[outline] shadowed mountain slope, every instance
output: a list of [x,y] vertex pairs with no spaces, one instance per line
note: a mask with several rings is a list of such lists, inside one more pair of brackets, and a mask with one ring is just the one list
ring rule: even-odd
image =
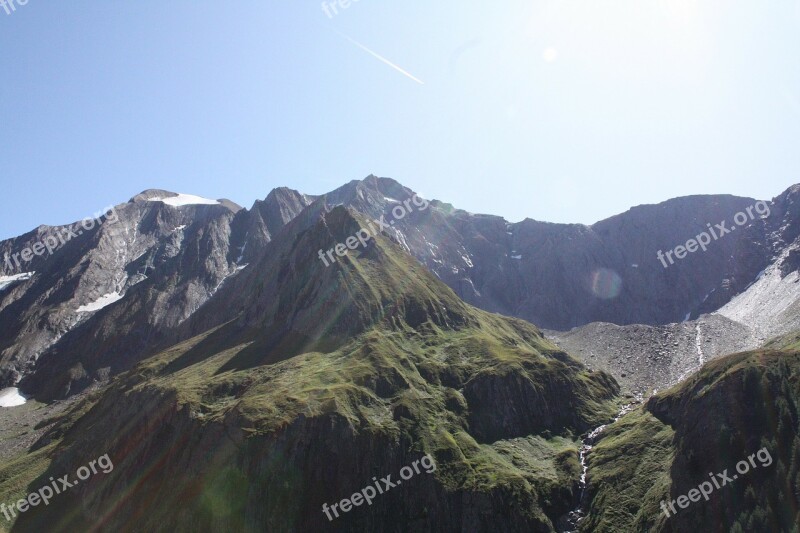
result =
[[[616,410],[618,386],[607,374],[590,371],[546,341],[533,325],[469,307],[388,235],[380,234],[327,268],[316,253],[342,241],[368,222],[357,213],[338,206],[304,230],[300,221],[288,225],[267,247],[268,253],[192,318],[189,329],[209,329],[149,359],[113,381],[104,393],[90,398],[38,443],[41,461],[24,472],[32,489],[48,476],[109,452],[115,470],[67,493],[47,507],[21,517],[13,531],[92,529],[143,530],[330,531],[377,530],[394,523],[397,530],[555,531],[555,523],[573,507],[578,471],[576,436],[610,418]],[[365,505],[330,522],[322,512],[322,503],[332,504],[387,475],[393,475],[425,454],[432,456],[437,471],[418,475]],[[222,308],[227,308],[224,322],[217,324]]]
[[[678,532],[695,530],[739,533],[755,531],[797,532],[800,516],[800,352],[760,350],[727,356],[710,362],[683,383],[650,399],[644,407],[610,426],[589,456],[591,505],[590,512],[580,531],[602,532],[629,531]],[[703,483],[708,500],[697,490]]]

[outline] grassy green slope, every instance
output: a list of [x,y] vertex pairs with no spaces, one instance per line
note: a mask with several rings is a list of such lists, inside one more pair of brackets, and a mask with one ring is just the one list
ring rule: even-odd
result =
[[[69,470],[107,452],[115,461],[115,472],[18,521],[19,531],[33,531],[58,519],[63,531],[103,523],[104,527],[191,530],[285,531],[373,529],[395,523],[399,531],[473,528],[478,530],[553,531],[555,520],[572,508],[578,473],[576,436],[614,416],[619,388],[609,375],[590,371],[545,340],[533,325],[471,308],[386,236],[378,236],[368,251],[354,253],[326,269],[312,256],[319,247],[321,227],[296,237],[292,246],[275,247],[273,290],[252,290],[253,303],[242,305],[239,317],[147,360],[111,385],[107,393],[84,415],[60,425],[49,473]],[[374,475],[394,473],[426,452],[435,458],[438,471],[332,523],[324,522],[320,507],[362,488]],[[342,209],[325,225],[351,232],[359,223]],[[323,301],[335,316],[311,313]],[[307,265],[307,269],[279,270],[281,264]]]
[[589,479],[592,486],[592,511],[581,523],[581,530],[602,533],[645,531],[658,531],[666,518],[660,514],[659,502],[669,494],[670,482],[669,469],[674,457],[673,437],[674,433],[671,427],[662,423],[643,407],[630,413],[608,428],[601,441],[594,447],[589,456]]
[[767,349],[793,351],[800,351],[800,332],[794,332],[789,334],[773,339],[764,346]]
[[[686,381],[650,399],[645,410],[628,416],[612,427],[591,455],[592,504],[589,516],[582,525],[584,531],[648,531],[671,532],[696,530],[720,532],[771,531],[797,532],[800,519],[800,352],[761,350],[729,356],[711,361]],[[701,500],[667,518],[659,507],[660,500],[671,501],[709,480],[709,473],[736,473],[736,464],[765,448],[773,461],[756,461],[757,467],[712,493],[708,502]]]

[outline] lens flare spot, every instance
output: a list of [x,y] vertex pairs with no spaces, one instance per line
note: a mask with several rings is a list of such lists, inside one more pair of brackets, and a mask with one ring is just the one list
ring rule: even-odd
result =
[[615,298],[620,294],[622,287],[622,279],[615,271],[607,269],[599,269],[594,271],[591,277],[591,289],[594,295],[602,299],[611,299]]

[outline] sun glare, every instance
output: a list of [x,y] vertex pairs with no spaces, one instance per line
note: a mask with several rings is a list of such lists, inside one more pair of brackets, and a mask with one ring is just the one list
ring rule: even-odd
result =
[[544,61],[548,63],[552,63],[556,61],[558,57],[558,52],[556,48],[552,47],[547,47],[543,53],[543,57]]

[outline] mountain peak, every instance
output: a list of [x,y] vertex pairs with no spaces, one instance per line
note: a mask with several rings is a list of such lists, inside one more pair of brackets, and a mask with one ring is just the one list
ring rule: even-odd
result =
[[254,343],[241,357],[248,367],[285,359],[301,353],[332,351],[372,328],[457,330],[476,321],[473,309],[460,300],[453,291],[421,265],[390,236],[353,209],[338,205],[332,211],[320,213],[314,223],[306,227],[307,221],[294,219],[277,235],[259,261],[221,290],[213,302],[199,311],[187,325],[187,331],[195,332],[222,325],[226,346]]
[[159,189],[147,189],[129,199],[129,203],[139,203],[144,202],[151,201],[156,198],[160,198],[177,196],[177,193],[172,192],[167,190]]
[[180,193],[175,193],[170,191],[158,189],[148,189],[133,197],[128,203],[161,202],[172,207],[178,207],[204,205],[220,205],[235,213],[243,208],[237,204],[227,199],[222,199],[214,200],[190,194]]

